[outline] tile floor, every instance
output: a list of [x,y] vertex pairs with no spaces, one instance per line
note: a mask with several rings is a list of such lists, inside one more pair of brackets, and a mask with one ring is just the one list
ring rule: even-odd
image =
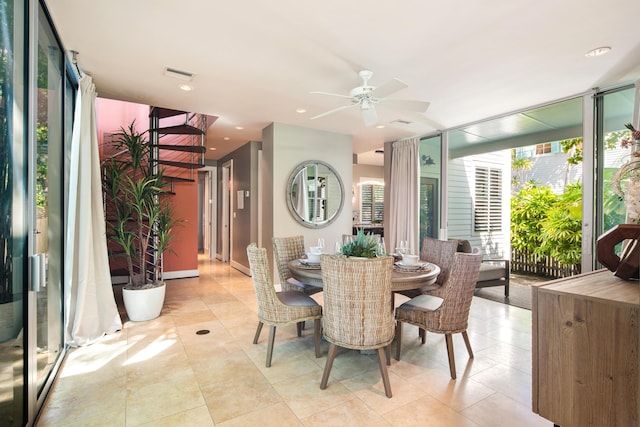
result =
[[[257,306],[250,278],[222,263],[200,259],[200,278],[172,280],[168,282],[165,305],[161,317],[147,322],[129,322],[121,310],[125,326],[121,332],[104,337],[99,343],[70,351],[38,422],[38,427],[61,426],[363,426],[548,426],[552,424],[531,412],[531,311],[475,297],[471,308],[469,335],[476,359],[469,360],[460,334],[454,338],[458,380],[450,379],[443,336],[427,333],[427,343],[420,346],[416,327],[405,325],[402,361],[392,360],[389,369],[393,398],[386,398],[375,356],[342,350],[336,358],[327,389],[318,389],[328,346],[323,342],[323,358],[314,358],[311,326],[298,339],[294,326],[277,329],[272,367],[264,368],[268,328],[264,329],[258,345],[251,344],[257,323]],[[396,304],[402,303],[405,297],[397,296]],[[209,334],[197,335],[199,330],[209,330]]]

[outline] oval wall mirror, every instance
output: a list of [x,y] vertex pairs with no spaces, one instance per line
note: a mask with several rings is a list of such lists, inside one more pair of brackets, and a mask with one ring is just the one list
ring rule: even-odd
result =
[[302,163],[295,167],[287,180],[286,195],[287,205],[292,216],[302,225],[309,228],[321,228],[331,224],[339,215],[344,205],[344,187],[340,176],[332,166],[322,161],[311,160]]

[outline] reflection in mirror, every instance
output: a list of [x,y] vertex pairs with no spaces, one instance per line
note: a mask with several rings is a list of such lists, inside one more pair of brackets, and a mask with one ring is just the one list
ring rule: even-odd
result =
[[310,228],[320,228],[328,225],[336,219],[341,211],[344,203],[344,187],[339,175],[329,164],[319,161],[308,161],[300,164],[293,170],[287,182],[286,194],[287,204],[292,216],[301,224]]

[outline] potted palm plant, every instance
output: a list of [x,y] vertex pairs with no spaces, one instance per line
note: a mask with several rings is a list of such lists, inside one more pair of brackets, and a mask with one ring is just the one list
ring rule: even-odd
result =
[[162,280],[161,261],[164,252],[171,251],[170,244],[174,237],[172,230],[181,220],[175,218],[172,207],[163,196],[166,192],[163,173],[151,163],[151,146],[146,136],[146,131],[141,133],[136,130],[134,121],[126,128],[122,128],[113,136],[110,156],[102,164],[106,215],[108,226],[109,239],[119,251],[118,255],[125,257],[129,281],[123,288],[123,297],[126,310],[130,320],[138,321],[149,320],[159,316],[164,301],[165,284]]

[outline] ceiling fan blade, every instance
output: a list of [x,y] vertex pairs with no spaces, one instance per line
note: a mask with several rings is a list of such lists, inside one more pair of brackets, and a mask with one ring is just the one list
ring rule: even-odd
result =
[[422,113],[426,111],[430,105],[430,102],[413,100],[386,99],[381,102],[385,107],[389,107],[395,109],[410,111],[420,112]]
[[318,91],[313,91],[309,93],[312,94],[317,94],[326,95],[344,98],[350,99],[354,98],[352,96],[348,95],[337,94],[333,93]]
[[366,127],[369,127],[375,125],[378,121],[378,119],[377,114],[373,105],[374,104],[368,104],[370,105],[366,108],[361,108],[363,120]]
[[355,103],[357,104],[346,105],[330,110],[310,118],[310,120],[312,120],[323,117],[336,112],[339,111],[359,105],[359,104]]
[[400,90],[409,87],[406,83],[394,77],[393,79],[386,83],[382,85],[375,88],[372,92],[372,96],[379,98],[384,98]]

